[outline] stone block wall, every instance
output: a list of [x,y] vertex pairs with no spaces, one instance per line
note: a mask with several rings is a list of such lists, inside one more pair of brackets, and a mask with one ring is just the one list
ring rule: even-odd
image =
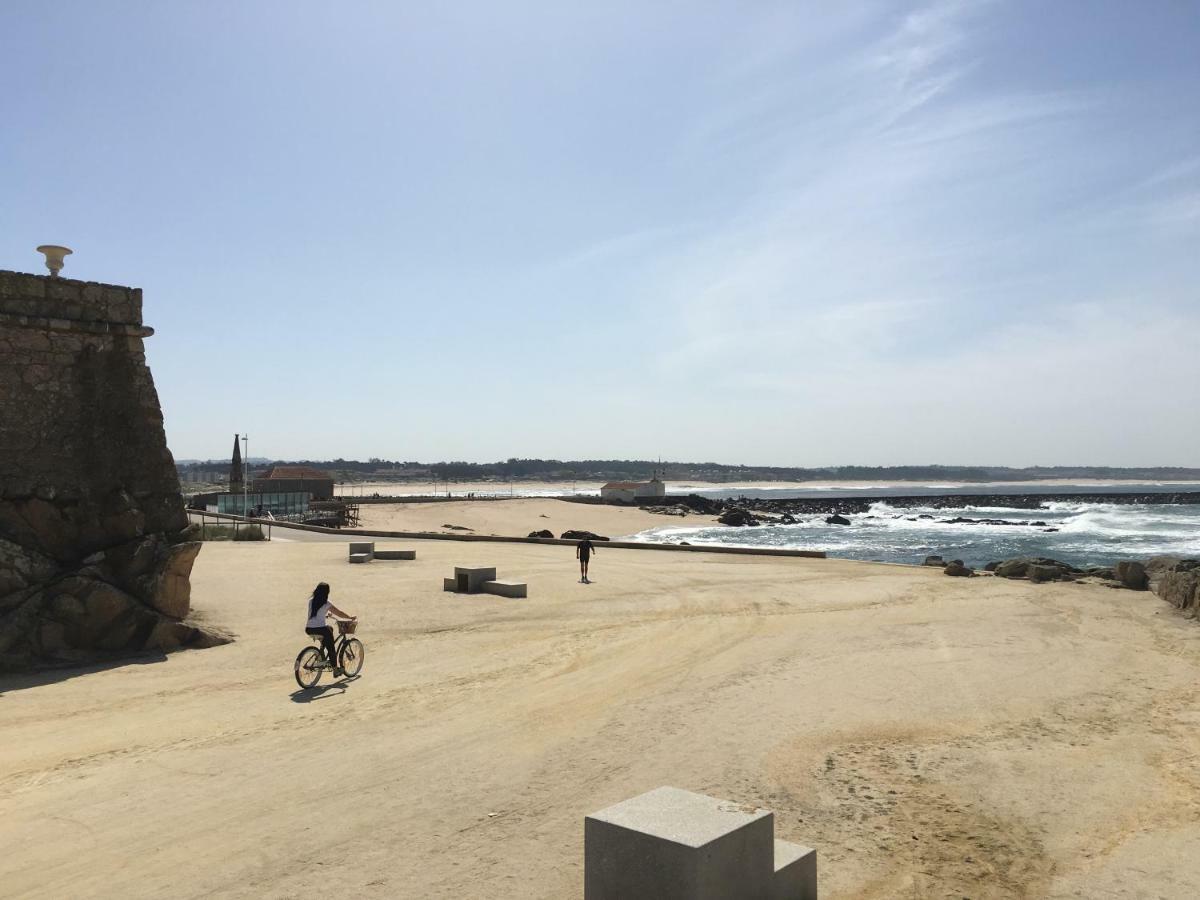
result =
[[154,332],[142,324],[142,296],[138,289],[0,270],[0,668],[51,660],[83,660],[100,651],[163,649],[213,642],[213,637],[184,622],[190,606],[190,570],[201,545],[186,540],[187,521],[173,459],[167,447],[158,397],[145,359],[143,340]]

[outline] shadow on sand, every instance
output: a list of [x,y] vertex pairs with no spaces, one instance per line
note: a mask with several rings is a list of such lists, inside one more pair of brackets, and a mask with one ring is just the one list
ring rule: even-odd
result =
[[0,673],[0,698],[10,692],[52,684],[78,677],[121,667],[159,663],[168,659],[160,650],[132,655],[114,656],[113,658],[81,664],[64,664],[60,666],[49,666],[22,673]]
[[289,696],[293,703],[308,703],[325,698],[339,696],[345,692],[349,684],[358,680],[361,676],[346,677],[328,685],[322,685],[309,689],[299,689],[292,692]]

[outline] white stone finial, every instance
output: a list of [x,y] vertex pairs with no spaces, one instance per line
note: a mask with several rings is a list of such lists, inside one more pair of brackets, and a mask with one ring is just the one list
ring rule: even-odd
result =
[[58,277],[60,271],[64,265],[64,257],[74,252],[69,248],[63,246],[53,245],[41,245],[36,248],[38,252],[43,253],[46,258],[45,263],[52,277]]

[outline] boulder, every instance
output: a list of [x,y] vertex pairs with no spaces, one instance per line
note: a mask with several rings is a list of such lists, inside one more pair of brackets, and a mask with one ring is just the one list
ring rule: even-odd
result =
[[1031,581],[1036,583],[1054,581],[1058,580],[1063,573],[1063,570],[1055,566],[1042,565],[1031,563],[1026,567],[1025,576]]
[[836,514],[826,517],[825,522],[826,524],[847,526],[851,524],[850,520],[838,514]]
[[939,555],[932,555],[926,557],[922,564],[923,566],[938,567],[944,567],[946,564],[945,560]]
[[1185,561],[1183,557],[1173,556],[1156,556],[1147,561],[1144,565],[1151,589],[1156,589],[1158,583],[1166,572],[1174,571],[1177,565]]
[[561,539],[568,540],[576,540],[609,541],[610,537],[601,536],[586,530],[570,530],[562,532]]
[[1134,590],[1146,590],[1148,586],[1148,578],[1145,568],[1142,563],[1134,561],[1120,561],[1114,568],[1115,580],[1119,582],[1123,587]]
[[170,617],[181,620],[190,610],[190,574],[196,557],[203,545],[198,542],[185,542],[161,549],[158,562],[153,573],[138,580],[143,589],[142,595],[156,611]]
[[553,539],[554,535],[552,532],[546,529],[541,530],[528,533],[529,538]]
[[999,562],[995,564],[994,572],[998,577],[1011,578],[1022,578],[1026,576],[1030,563],[1027,559],[1016,558]]
[[53,575],[57,568],[53,560],[42,554],[7,540],[0,538],[0,598],[32,585],[46,581]]
[[1033,581],[1053,581],[1083,575],[1082,571],[1066,563],[1049,558],[1025,558],[1021,557],[998,562],[992,570],[997,577],[1014,578],[1028,578]]
[[965,577],[970,577],[974,575],[973,570],[965,566],[961,560],[954,560],[943,568],[943,573],[948,576]]
[[1200,560],[1192,559],[1177,559],[1166,569],[1160,564],[1155,567],[1159,575],[1155,590],[1161,598],[1170,603],[1186,615],[1193,618],[1200,616]]
[[754,526],[761,524],[759,519],[745,509],[734,507],[727,510],[719,516],[717,520],[720,524],[733,527]]

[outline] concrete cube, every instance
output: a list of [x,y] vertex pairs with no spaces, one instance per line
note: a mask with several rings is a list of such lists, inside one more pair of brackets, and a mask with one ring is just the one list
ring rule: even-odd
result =
[[368,559],[374,558],[375,552],[375,547],[374,542],[349,542],[349,554],[352,556],[356,554],[363,554],[367,555]]
[[412,560],[416,559],[416,550],[374,550],[374,558],[380,560]]
[[[724,900],[728,898],[771,900],[776,897],[800,897],[775,891],[775,851],[772,813],[670,787],[661,787],[585,818],[585,900],[635,900],[641,898],[664,900]],[[790,877],[796,861],[784,859],[784,874]]]
[[371,560],[371,556],[366,553],[351,553],[349,556],[349,562],[353,564],[363,564],[367,563]]
[[494,580],[483,582],[482,588],[484,592],[495,595],[513,598],[523,598],[527,597],[527,583],[522,583]]
[[473,594],[482,592],[484,581],[496,580],[496,567],[483,568],[455,567],[455,581],[456,585],[454,589],[461,593]]
[[817,862],[815,849],[779,840],[774,840],[774,874],[771,895],[771,900],[817,900]]

